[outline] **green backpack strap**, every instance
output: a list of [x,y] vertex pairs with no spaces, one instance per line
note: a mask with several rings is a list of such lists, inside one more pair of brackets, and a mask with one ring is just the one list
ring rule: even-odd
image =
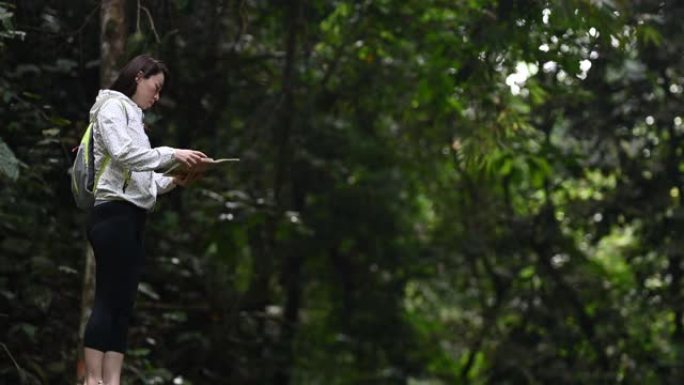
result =
[[102,164],[101,168],[97,171],[95,176],[93,190],[93,194],[96,192],[98,183],[100,178],[107,167],[109,163],[111,158],[107,155],[105,155]]

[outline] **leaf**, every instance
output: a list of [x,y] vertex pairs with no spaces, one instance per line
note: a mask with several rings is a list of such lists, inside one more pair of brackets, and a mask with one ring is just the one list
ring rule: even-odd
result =
[[192,5],[190,0],[175,0],[174,3],[176,9],[182,12],[187,12],[191,11],[191,5]]
[[533,79],[531,79],[525,84],[530,93],[530,99],[533,105],[537,106],[542,104],[549,96],[547,92],[540,86],[538,82]]
[[36,326],[26,323],[19,323],[21,324],[15,326],[12,331],[15,332],[23,332],[30,340],[34,341],[35,339],[37,328]]
[[141,282],[138,287],[138,290],[143,294],[154,300],[159,300],[160,298],[159,294],[153,289],[151,285],[145,282]]
[[49,371],[56,374],[64,373],[66,370],[66,366],[64,362],[53,362],[49,364],[46,367],[48,371]]
[[49,121],[53,124],[59,127],[62,127],[70,125],[72,122],[69,120],[64,118],[58,117],[51,117]]
[[149,355],[150,351],[150,349],[144,348],[139,348],[135,349],[132,349],[128,351],[128,354],[135,357],[143,357]]
[[513,164],[513,161],[509,158],[505,158],[500,166],[499,173],[502,176],[508,176],[511,172]]
[[42,135],[51,137],[58,136],[60,132],[60,129],[58,128],[51,128],[49,129],[45,129],[42,131]]
[[529,279],[535,275],[535,267],[533,266],[528,266],[523,269],[518,274],[521,279],[525,280]]
[[659,31],[652,27],[647,25],[643,25],[638,28],[637,34],[638,38],[646,45],[660,46],[663,40],[663,38]]
[[19,176],[19,162],[16,158],[11,150],[4,141],[0,137],[0,174],[3,174],[8,177],[13,181],[17,180]]
[[42,98],[40,95],[33,93],[25,91],[21,93],[25,98],[32,99],[30,100],[37,101],[42,100]]

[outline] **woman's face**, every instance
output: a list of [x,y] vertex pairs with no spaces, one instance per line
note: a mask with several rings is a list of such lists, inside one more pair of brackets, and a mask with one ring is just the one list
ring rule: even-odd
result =
[[145,110],[150,108],[159,98],[160,92],[164,83],[164,76],[163,72],[156,73],[158,74],[153,75],[148,78],[144,78],[141,73],[137,79],[136,78],[137,87],[132,99],[141,109]]

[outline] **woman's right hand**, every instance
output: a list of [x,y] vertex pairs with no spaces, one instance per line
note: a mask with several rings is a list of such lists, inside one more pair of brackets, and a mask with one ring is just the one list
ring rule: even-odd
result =
[[199,164],[202,158],[208,158],[205,154],[199,151],[186,149],[176,149],[174,152],[174,158],[189,168],[191,168]]
[[173,183],[180,186],[185,187],[189,186],[191,184],[202,177],[201,173],[190,172],[190,173],[179,175],[173,177]]

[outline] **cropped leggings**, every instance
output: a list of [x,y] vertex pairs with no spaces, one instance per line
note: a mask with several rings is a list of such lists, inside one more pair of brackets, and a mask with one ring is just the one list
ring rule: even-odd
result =
[[96,263],[96,285],[94,305],[84,333],[84,346],[103,352],[111,351],[125,354],[127,345],[127,332],[141,274],[144,260],[143,236],[146,219],[146,211],[130,203],[122,201],[108,201],[97,205],[92,209],[87,230],[88,239],[93,249]]

